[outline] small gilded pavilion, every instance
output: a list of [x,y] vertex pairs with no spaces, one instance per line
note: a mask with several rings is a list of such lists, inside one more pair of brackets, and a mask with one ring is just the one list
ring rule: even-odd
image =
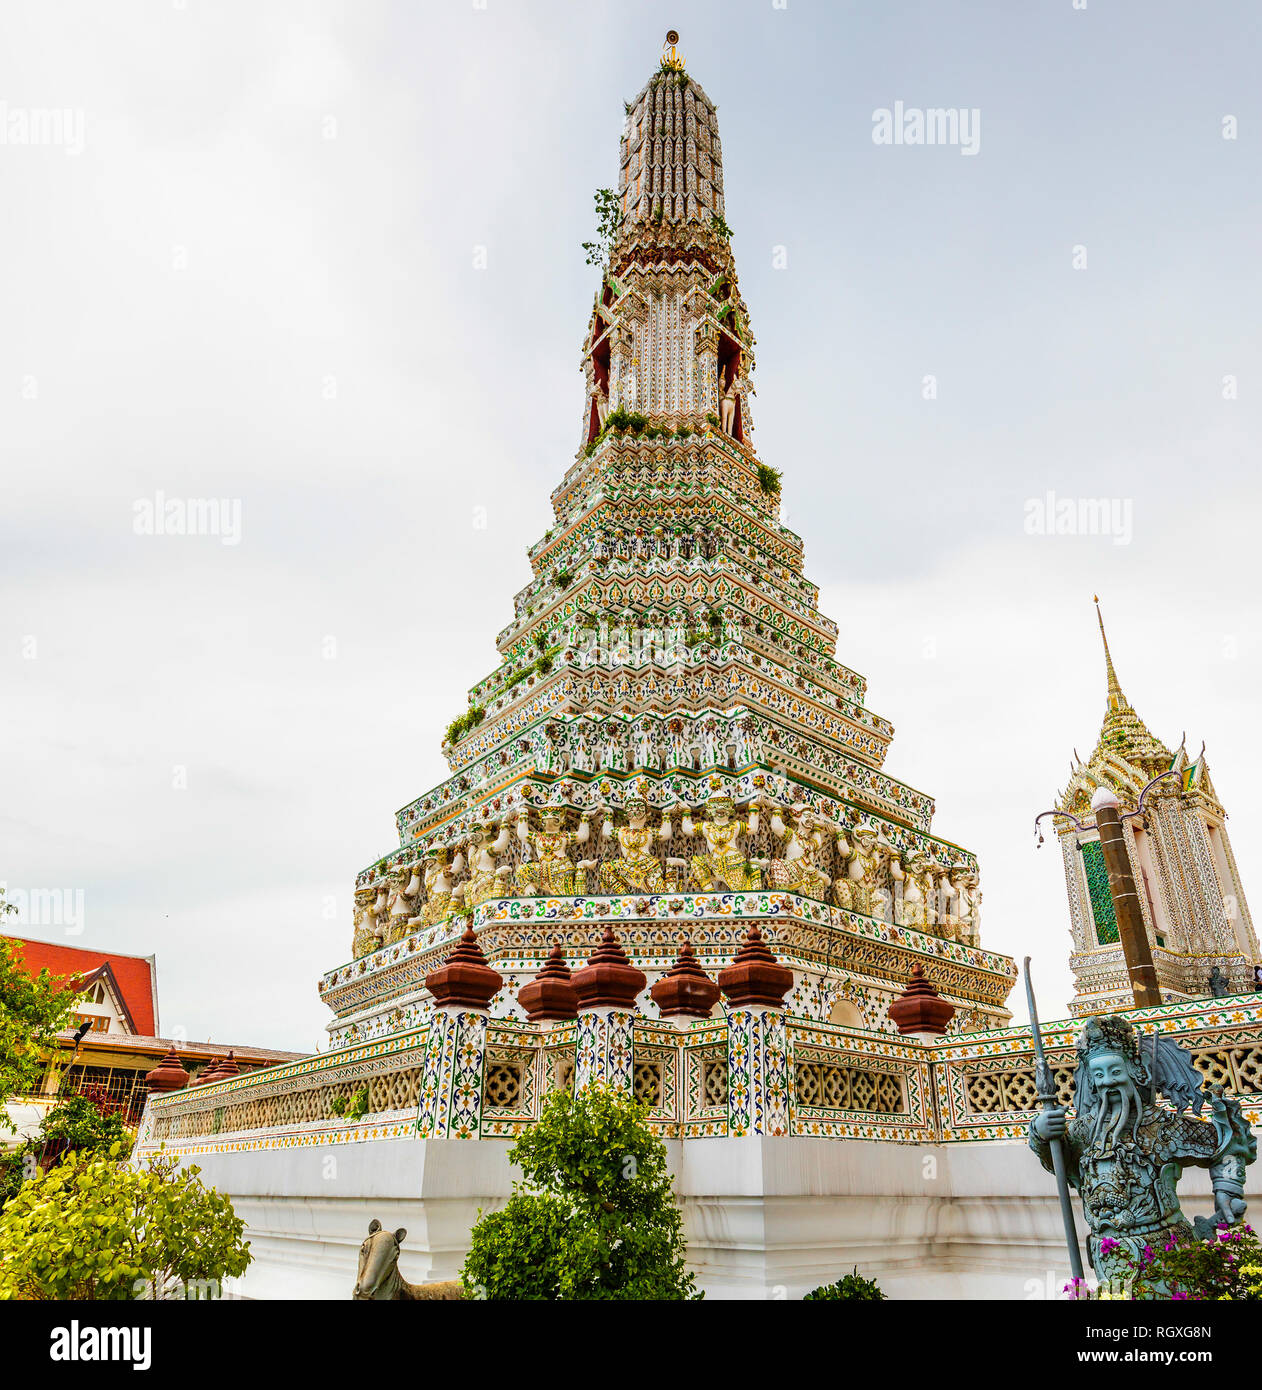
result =
[[1127,1007],[1133,1002],[1099,838],[1091,818],[1090,801],[1097,787],[1111,788],[1121,803],[1124,833],[1164,1003],[1251,990],[1260,958],[1258,944],[1226,826],[1227,814],[1214,789],[1204,751],[1190,757],[1184,742],[1174,752],[1152,733],[1126,697],[1115,668],[1097,599],[1097,614],[1105,658],[1106,708],[1096,747],[1085,761],[1075,755],[1070,780],[1057,799],[1057,825],[1064,861],[1073,939],[1071,965],[1077,985],[1070,1012],[1083,1015]]

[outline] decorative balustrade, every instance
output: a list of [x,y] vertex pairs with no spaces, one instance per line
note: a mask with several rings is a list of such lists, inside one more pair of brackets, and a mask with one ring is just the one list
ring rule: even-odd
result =
[[[949,1141],[1021,1137],[1038,1105],[1032,1041],[1027,1029],[1012,1028],[956,1036],[935,1048],[942,1139]],[[1253,995],[1221,1000],[1202,1000],[1126,1012],[1142,1039],[1157,1030],[1190,1051],[1193,1065],[1210,1085],[1224,1085],[1243,1099],[1245,1112],[1254,1124],[1262,1120],[1262,1001]],[[1082,1020],[1063,1020],[1044,1026],[1044,1041],[1059,1103],[1072,1107],[1076,1035]]]
[[[1020,1138],[1038,1104],[1029,1031],[1015,1028],[960,1034],[929,1043],[787,1017],[782,1032],[788,1072],[788,1135],[920,1143]],[[425,1035],[424,1029],[151,1100],[138,1139],[140,1153],[164,1146],[178,1153],[417,1136]],[[734,1101],[727,1021],[720,1016],[681,1030],[642,1018],[635,1021],[631,1075],[634,1095],[648,1106],[652,1124],[665,1138],[727,1137]],[[482,1104],[479,1135],[483,1139],[510,1139],[536,1120],[548,1093],[573,1086],[578,1027],[563,1023],[546,1029],[511,1019],[490,1021],[481,1069]],[[1242,1097],[1250,1121],[1262,1121],[1262,1002],[1251,996],[1127,1011],[1142,1036],[1157,1030],[1186,1046],[1207,1085],[1224,1085]],[[1050,1023],[1043,1031],[1059,1100],[1071,1105],[1077,1020]]]

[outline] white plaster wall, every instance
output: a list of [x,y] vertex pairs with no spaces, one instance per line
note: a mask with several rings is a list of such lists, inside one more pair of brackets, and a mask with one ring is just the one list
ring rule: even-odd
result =
[[[894,1298],[1025,1299],[1055,1297],[1070,1277],[1053,1181],[1022,1142],[921,1146],[805,1138],[672,1141],[667,1145],[685,1215],[691,1262],[709,1298],[795,1299],[857,1266]],[[504,1204],[515,1176],[504,1141],[394,1141],[207,1156],[200,1160],[204,1179],[230,1195],[248,1230],[255,1260],[238,1290],[251,1298],[349,1298],[354,1281],[359,1246],[373,1217],[390,1228],[407,1227],[400,1268],[414,1283],[456,1277],[478,1212]],[[1212,1212],[1208,1174],[1191,1169],[1181,1187],[1188,1216]],[[1249,1189],[1254,1211],[1262,1209],[1262,1190]]]

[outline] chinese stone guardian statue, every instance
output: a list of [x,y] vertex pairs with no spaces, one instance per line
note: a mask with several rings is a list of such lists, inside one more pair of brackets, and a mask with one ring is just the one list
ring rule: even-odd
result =
[[[1049,1140],[1061,1140],[1069,1184],[1079,1192],[1089,1229],[1087,1246],[1090,1262],[1102,1283],[1123,1277],[1147,1244],[1157,1248],[1171,1238],[1212,1237],[1216,1226],[1238,1222],[1245,1209],[1243,1194],[1246,1166],[1256,1158],[1256,1141],[1237,1101],[1216,1088],[1209,1119],[1198,1117],[1207,1099],[1187,1051],[1156,1033],[1140,1039],[1129,1021],[1117,1015],[1089,1017],[1078,1039],[1074,1100],[1076,1115],[1068,1120],[1064,1106],[1052,1106],[1040,1113],[1029,1127],[1029,1145],[1049,1172],[1052,1168]],[[1176,1186],[1182,1171],[1189,1166],[1208,1168],[1217,1210],[1213,1222],[1198,1217],[1195,1231],[1180,1209]],[[1174,1108],[1156,1104],[1158,1093]]]
[[928,856],[920,849],[912,849],[901,866],[897,860],[891,860],[891,875],[896,880],[901,880],[903,887],[899,924],[924,929],[932,926],[935,921],[934,901],[937,890],[937,881]]
[[392,874],[388,912],[389,924],[385,939],[388,943],[397,941],[407,934],[407,924],[411,920],[416,899],[421,887],[420,864],[414,865],[402,865]]
[[382,944],[384,926],[377,909],[378,892],[374,887],[356,890],[354,895],[355,909],[354,913],[353,954],[357,959],[375,950]]
[[870,822],[864,822],[855,827],[852,836],[854,843],[852,848],[847,842],[843,834],[838,836],[838,854],[847,861],[844,879],[839,877],[834,889],[834,895],[839,906],[847,907],[860,914],[870,916],[882,915],[879,910],[883,903],[878,885],[882,859],[879,846],[879,829]]
[[735,436],[735,423],[739,386],[739,379],[734,367],[729,369],[720,394],[720,420],[722,431],[730,436]]

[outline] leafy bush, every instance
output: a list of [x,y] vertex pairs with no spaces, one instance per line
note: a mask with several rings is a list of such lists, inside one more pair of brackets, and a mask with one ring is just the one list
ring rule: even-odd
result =
[[330,1102],[330,1111],[333,1115],[350,1120],[357,1120],[363,1117],[368,1111],[369,1096],[367,1088],[361,1088],[348,1097],[340,1096],[332,1098]]
[[158,1157],[141,1169],[126,1168],[119,1161],[123,1146],[116,1142],[106,1154],[68,1154],[60,1163],[28,1181],[0,1213],[0,1299],[79,1299],[124,1300],[136,1297],[195,1297],[228,1276],[242,1275],[251,1259],[242,1221],[236,1217],[228,1199],[200,1183],[198,1166],[180,1168],[175,1159]]
[[582,244],[587,265],[603,266],[607,265],[620,215],[620,206],[618,196],[611,188],[602,188],[595,191],[594,201],[597,218],[596,240]]
[[835,1283],[818,1287],[806,1295],[804,1301],[815,1301],[844,1299],[874,1301],[886,1301],[886,1295],[881,1291],[877,1282],[859,1275],[856,1266],[852,1272]]
[[504,1208],[481,1217],[472,1232],[472,1244],[462,1273],[466,1293],[492,1300],[533,1301],[560,1300],[563,1265],[559,1253],[565,1243],[571,1214],[568,1205],[553,1195],[516,1190]]
[[518,1139],[508,1154],[524,1173],[506,1207],[479,1219],[461,1276],[470,1295],[496,1299],[628,1300],[699,1298],[694,1277],[686,1271],[682,1218],[674,1197],[663,1144],[648,1126],[648,1109],[621,1090],[594,1084],[574,1095],[558,1091],[549,1097],[538,1122]]
[[624,407],[620,407],[607,415],[605,423],[605,431],[612,430],[619,431],[626,430],[634,434],[639,434],[648,428],[649,424],[647,417],[638,412],[627,411]]
[[482,722],[485,716],[485,709],[481,706],[474,705],[465,714],[452,721],[446,732],[446,741],[452,745]]
[[0,1207],[14,1197],[24,1183],[69,1151],[86,1154],[109,1150],[118,1143],[123,1160],[129,1155],[134,1143],[134,1134],[127,1128],[120,1107],[111,1104],[102,1087],[92,1086],[82,1093],[63,1096],[44,1116],[38,1134],[0,1156]]
[[757,469],[757,476],[760,488],[764,494],[778,496],[781,491],[781,471],[764,464],[760,464]]
[[101,1088],[93,1087],[80,1094],[66,1095],[43,1117],[37,1142],[42,1148],[41,1159],[46,1164],[68,1151],[87,1153],[110,1149],[115,1142],[123,1144],[122,1156],[125,1160],[130,1154],[134,1141],[119,1108],[112,1106]]

